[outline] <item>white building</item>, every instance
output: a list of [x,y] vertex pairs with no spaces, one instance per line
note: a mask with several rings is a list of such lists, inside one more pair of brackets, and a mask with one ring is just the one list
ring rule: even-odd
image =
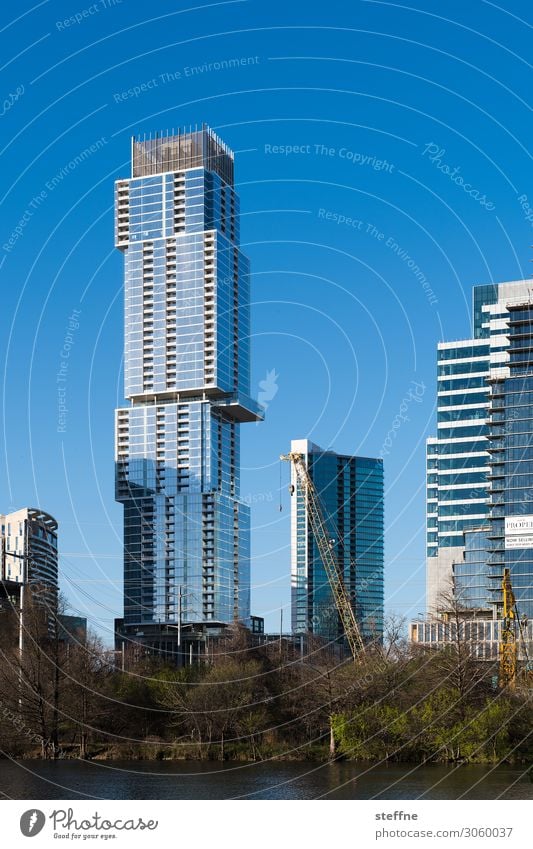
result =
[[4,590],[8,595],[13,591],[17,592],[17,585],[32,585],[39,588],[39,594],[44,593],[48,602],[54,605],[57,598],[58,586],[58,557],[57,536],[58,524],[52,516],[41,510],[34,508],[23,508],[8,514],[0,514],[1,570],[1,577]]

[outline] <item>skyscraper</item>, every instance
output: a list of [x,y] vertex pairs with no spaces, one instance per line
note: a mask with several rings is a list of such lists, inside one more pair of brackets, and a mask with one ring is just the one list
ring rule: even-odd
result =
[[[345,586],[352,600],[354,612],[364,639],[380,638],[383,632],[384,527],[383,460],[337,454],[331,450],[325,451],[308,440],[292,440],[291,451],[302,454],[310,476],[319,494],[325,518],[329,525],[332,543]],[[292,630],[297,634],[311,633],[330,641],[337,641],[343,635],[333,597],[319,551],[307,518],[304,494],[299,486],[293,468],[292,479],[294,494],[291,505]]]
[[499,316],[491,321],[491,326],[503,324],[506,343],[506,365],[491,371],[490,417],[489,421],[490,487],[488,550],[488,580],[497,579],[498,604],[500,600],[499,586],[504,567],[508,567],[519,614],[529,619],[533,618],[533,299],[527,283],[520,296],[514,293],[512,299],[498,299]]
[[36,602],[43,604],[52,614],[56,610],[58,591],[58,554],[57,535],[58,525],[55,519],[44,511],[34,508],[23,508],[8,514],[0,515],[1,576],[0,595],[8,600],[12,606],[18,606],[22,588],[31,586]]
[[473,287],[473,338],[459,342],[440,343],[438,347],[438,436],[427,441],[427,601],[430,614],[442,607],[442,595],[453,588],[458,599],[468,607],[497,616],[501,602],[500,588],[504,567],[509,567],[519,612],[530,618],[533,614],[533,421],[533,302],[530,280]]
[[234,156],[219,138],[206,126],[189,132],[132,140],[132,177],[116,182],[116,245],[125,255],[125,394],[130,406],[116,410],[116,497],[124,506],[124,628],[156,646],[160,636],[184,624],[214,626],[247,621],[250,614],[250,508],[240,500],[240,423],[262,420],[261,408],[250,397],[250,285],[248,261],[239,248],[239,200],[233,185]]

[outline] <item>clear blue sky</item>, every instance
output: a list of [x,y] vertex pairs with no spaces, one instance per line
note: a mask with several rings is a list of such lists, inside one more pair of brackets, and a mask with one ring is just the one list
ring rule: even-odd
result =
[[[61,527],[61,583],[72,605],[109,641],[113,616],[121,614],[121,507],[114,502],[113,409],[122,403],[122,257],[113,247],[113,180],[129,174],[130,135],[207,121],[236,152],[236,177],[242,205],[242,241],[253,267],[253,388],[271,397],[265,424],[243,426],[243,495],[253,503],[253,611],[266,617],[268,629],[278,628],[280,606],[289,622],[290,580],[288,468],[283,470],[283,512],[279,513],[279,456],[294,438],[306,437],[342,452],[378,455],[386,447],[386,607],[411,617],[424,609],[424,440],[434,431],[435,342],[469,336],[471,285],[528,276],[532,233],[526,203],[533,203],[531,176],[531,13],[524,1],[418,2],[418,8],[383,2],[297,2],[143,3],[132,0],[5,2],[1,12],[1,233],[0,244],[2,385],[1,511],[35,504],[56,515]],[[66,384],[65,432],[58,433],[58,372],[72,311],[81,311],[71,333]]]

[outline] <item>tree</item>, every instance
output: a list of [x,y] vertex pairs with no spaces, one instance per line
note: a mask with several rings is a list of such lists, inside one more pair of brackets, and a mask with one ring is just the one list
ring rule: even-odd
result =
[[55,622],[47,608],[39,599],[40,594],[38,588],[27,586],[25,590],[24,611],[21,646],[5,644],[1,651],[2,662],[0,666],[0,696],[2,703],[17,719],[19,728],[24,730],[24,735],[29,745],[39,740],[42,758],[57,757],[59,744],[58,725],[61,679],[62,648],[58,644]]
[[104,724],[114,712],[119,713],[119,707],[115,701],[111,686],[114,672],[109,660],[109,654],[95,635],[88,634],[85,643],[73,642],[68,645],[64,667],[65,682],[64,713],[64,725],[66,734],[70,732],[79,749],[79,758],[88,758],[90,741],[99,733],[105,733]]

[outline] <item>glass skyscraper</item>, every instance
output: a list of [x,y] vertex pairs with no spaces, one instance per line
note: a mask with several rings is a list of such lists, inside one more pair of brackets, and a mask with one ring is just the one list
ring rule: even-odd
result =
[[248,261],[239,248],[239,200],[234,188],[234,153],[206,126],[192,131],[132,140],[132,177],[116,181],[116,246],[124,253],[125,335],[125,395],[130,405],[116,411],[116,499],[124,505],[124,627],[141,637],[183,624],[226,625],[236,621],[247,622],[250,615],[250,519],[248,506],[240,500],[240,423],[261,420],[261,407],[250,398],[250,284]]
[[473,296],[473,339],[438,344],[438,390],[437,437],[427,441],[427,599],[429,613],[443,608],[443,596],[453,590],[459,601],[467,607],[496,616],[501,602],[500,586],[504,567],[508,565],[520,613],[529,617],[533,616],[533,316],[531,280],[474,287]]
[[[325,451],[308,440],[292,440],[291,451],[301,453],[311,478],[319,495],[325,518],[329,525],[331,541],[345,586],[352,601],[354,612],[364,639],[380,639],[383,632],[384,527],[383,460],[337,454],[331,450]],[[314,634],[330,642],[342,640],[342,629],[329,583],[316,542],[307,518],[305,499],[293,469],[292,474],[293,495],[291,510],[292,629],[295,634]]]

